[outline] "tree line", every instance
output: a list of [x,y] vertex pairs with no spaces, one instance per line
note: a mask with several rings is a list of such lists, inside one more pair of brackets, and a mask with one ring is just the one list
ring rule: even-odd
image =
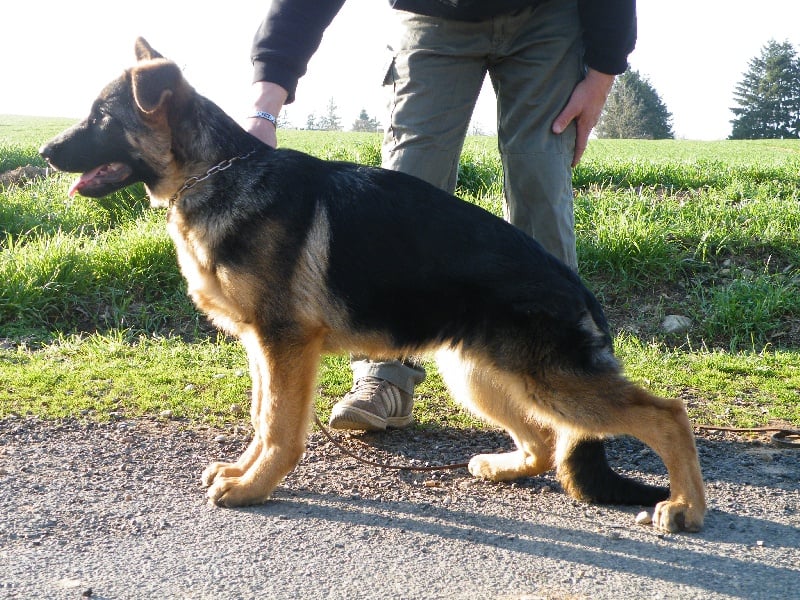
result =
[[[800,59],[792,44],[787,41],[779,43],[771,39],[761,50],[760,55],[750,60],[743,78],[735,87],[733,98],[737,106],[729,108],[735,117],[730,122],[733,130],[727,139],[763,139],[800,138]],[[628,70],[616,80],[596,129],[599,138],[635,138],[666,139],[675,138],[672,129],[672,116],[651,84],[637,72]]]
[[[339,131],[343,130],[341,119],[338,114],[338,107],[335,102],[334,98],[330,98],[327,107],[325,114],[319,115],[312,113],[307,116],[304,129],[308,130],[325,131]],[[368,115],[366,109],[362,109],[358,118],[353,123],[350,128],[351,131],[368,132],[375,132],[380,131],[381,126],[377,119]]]
[[[731,121],[732,131],[728,139],[755,139],[800,138],[800,59],[792,44],[787,41],[779,43],[771,39],[761,50],[761,54],[750,60],[743,78],[735,87],[733,98],[737,106],[729,108],[735,117]],[[600,138],[639,139],[674,139],[672,115],[656,90],[648,79],[635,70],[630,69],[616,78],[601,116],[595,128],[596,135]],[[305,130],[343,130],[335,102],[331,97],[326,113],[320,116],[312,113],[307,117]],[[380,123],[363,108],[359,116],[349,128],[353,131],[380,131]]]
[[779,43],[771,39],[762,49],[761,54],[750,61],[744,77],[737,85],[734,92],[734,100],[738,106],[730,108],[735,117],[732,121],[732,132],[728,139],[763,139],[796,138],[800,137],[800,59],[792,44],[787,41]]

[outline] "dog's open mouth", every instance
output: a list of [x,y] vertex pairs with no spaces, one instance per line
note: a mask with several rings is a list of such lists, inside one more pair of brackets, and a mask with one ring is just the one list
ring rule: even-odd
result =
[[104,164],[81,175],[69,188],[69,196],[73,197],[77,192],[84,196],[95,197],[101,196],[121,188],[123,183],[132,174],[132,169],[126,164],[119,162]]

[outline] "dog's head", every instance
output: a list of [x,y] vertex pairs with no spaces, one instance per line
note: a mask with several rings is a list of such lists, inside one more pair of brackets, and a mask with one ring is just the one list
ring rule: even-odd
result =
[[76,193],[90,197],[101,197],[137,182],[144,182],[154,204],[164,204],[163,196],[180,175],[174,172],[171,132],[167,124],[171,113],[178,109],[193,96],[193,89],[184,80],[179,67],[173,62],[166,60],[142,38],[138,38],[134,47],[138,63],[106,86],[95,101],[87,118],[59,135],[41,147],[39,151],[51,166],[59,170],[83,174],[69,188],[70,197]]

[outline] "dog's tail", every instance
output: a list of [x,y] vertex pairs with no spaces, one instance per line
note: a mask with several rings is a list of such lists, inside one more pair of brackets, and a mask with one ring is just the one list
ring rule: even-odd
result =
[[593,503],[650,506],[667,499],[669,495],[669,488],[645,484],[623,476],[615,472],[608,463],[603,440],[583,439],[576,442],[568,449],[558,467],[558,477],[562,484],[573,497],[582,501]]

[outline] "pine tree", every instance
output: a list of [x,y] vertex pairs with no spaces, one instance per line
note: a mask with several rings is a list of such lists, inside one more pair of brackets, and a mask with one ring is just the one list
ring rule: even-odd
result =
[[641,139],[674,139],[672,128],[672,116],[652,85],[636,71],[629,69],[617,78],[613,86],[602,115],[595,130],[598,138]]
[[781,43],[771,40],[762,48],[761,55],[752,59],[742,81],[737,84],[734,94],[735,101],[739,106],[730,109],[736,117],[731,122],[733,127],[729,139],[765,139],[796,138],[800,137],[800,60],[793,46],[787,41]]
[[333,97],[330,97],[327,109],[327,114],[319,119],[318,124],[318,129],[330,131],[340,131],[342,128],[340,118],[337,113],[338,108]]
[[380,123],[374,118],[369,117],[369,116],[365,109],[362,109],[358,119],[352,124],[352,131],[367,132],[376,132],[380,126]]

